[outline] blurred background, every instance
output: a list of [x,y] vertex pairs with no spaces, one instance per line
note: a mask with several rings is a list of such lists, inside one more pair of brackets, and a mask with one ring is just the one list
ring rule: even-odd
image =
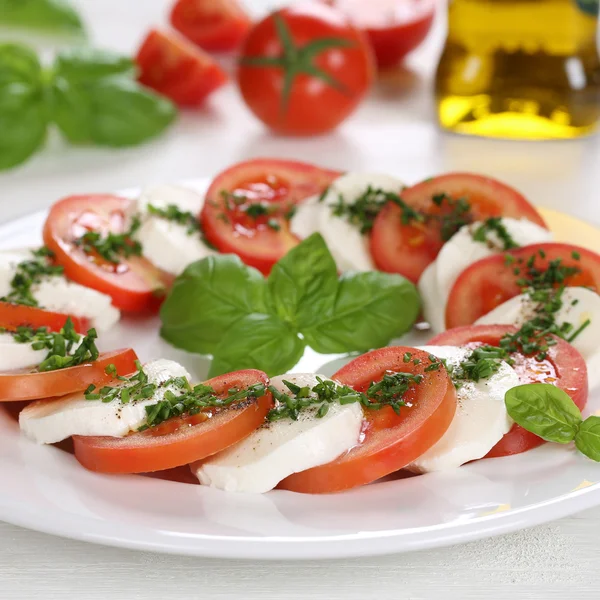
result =
[[[600,71],[597,47],[598,0],[453,0],[449,6],[441,0],[344,0],[314,3],[308,9],[305,2],[162,0],[127,2],[120,0],[0,0],[0,158],[0,197],[3,220],[46,206],[66,194],[96,192],[184,179],[208,177],[239,160],[260,156],[289,157],[343,170],[377,170],[389,172],[410,183],[443,171],[466,170],[494,175],[521,189],[533,202],[587,216],[595,209],[600,173],[600,146],[594,133],[600,113]],[[333,46],[317,48],[313,63],[326,72],[310,79],[305,72],[294,73],[289,106],[296,111],[290,121],[277,121],[285,81],[280,64],[256,63],[256,56],[279,58],[286,41],[271,12],[288,6],[287,24],[302,45],[334,36]],[[364,59],[343,47],[355,25],[379,64],[371,80],[365,73]],[[333,99],[326,78],[345,78],[343,94]],[[304,12],[322,24],[309,26],[302,22]],[[84,48],[108,50],[108,55],[91,54]],[[236,77],[238,61],[245,61]]]

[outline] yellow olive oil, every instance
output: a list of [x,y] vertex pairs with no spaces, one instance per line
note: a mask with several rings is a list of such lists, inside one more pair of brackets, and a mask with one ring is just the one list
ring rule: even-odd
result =
[[597,46],[598,0],[449,0],[447,41],[436,73],[436,97],[439,121],[442,127],[459,133],[499,138],[542,139],[574,138],[591,133],[597,128],[600,118],[600,63]]

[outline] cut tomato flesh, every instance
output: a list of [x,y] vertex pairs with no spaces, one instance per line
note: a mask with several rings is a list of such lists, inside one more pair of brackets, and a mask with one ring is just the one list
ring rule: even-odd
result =
[[[444,368],[434,371],[424,371],[430,362],[428,353],[408,347],[386,347],[360,356],[338,371],[332,378],[359,391],[365,391],[371,383],[379,381],[388,372],[404,372],[423,375],[423,380],[409,388],[403,398],[406,403],[397,415],[391,407],[366,412],[366,424],[363,440],[356,447],[332,462],[289,476],[278,487],[289,490],[306,493],[328,493],[348,489],[368,483],[405,467],[436,443],[446,431],[454,416],[457,404],[456,389]],[[411,361],[405,362],[405,353],[411,353]],[[413,362],[414,358],[421,361],[417,366]]]
[[[515,368],[523,384],[530,383],[549,383],[565,391],[580,410],[585,407],[588,396],[588,381],[586,364],[580,353],[570,344],[560,338],[556,338],[556,345],[550,348],[547,360],[538,361],[533,357],[514,355],[516,361]],[[449,330],[433,338],[428,344],[437,345],[466,346],[470,344],[485,344],[497,346],[504,335],[515,332],[517,328],[504,325],[482,325],[478,326],[462,327]],[[515,423],[507,434],[491,449],[485,458],[498,457],[520,453],[545,443],[542,439]]]
[[[172,419],[146,431],[134,433],[122,438],[73,436],[76,457],[83,466],[93,471],[108,473],[146,473],[169,469],[194,462],[216,453],[245,438],[262,424],[273,403],[271,392],[267,392],[257,400],[245,400],[213,413],[206,411],[196,415]],[[243,370],[217,377],[204,383],[212,387],[217,395],[225,395],[230,388],[243,389],[257,383],[268,384],[268,379],[265,373],[255,370]]]
[[433,178],[406,189],[401,194],[402,200],[410,207],[430,217],[423,223],[413,221],[407,225],[402,222],[402,209],[391,202],[383,208],[375,220],[370,240],[370,249],[376,265],[380,270],[402,274],[416,284],[425,269],[436,257],[445,241],[442,236],[441,220],[453,210],[447,200],[438,205],[432,199],[443,196],[453,202],[464,200],[470,204],[469,211],[462,216],[466,222],[475,221],[498,216],[527,219],[541,226],[546,226],[540,214],[519,192],[496,180],[478,175],[463,173],[454,173]]
[[19,327],[23,326],[35,329],[46,327],[49,331],[58,332],[65,324],[70,317],[75,329],[79,333],[86,334],[90,326],[90,322],[86,318],[49,311],[41,308],[9,303],[5,302],[0,302],[0,328],[6,329],[10,331],[14,331]]
[[123,259],[116,265],[95,254],[89,254],[75,244],[76,240],[89,231],[96,231],[104,235],[109,232],[122,233],[126,228],[129,217],[135,208],[134,201],[110,195],[70,196],[55,203],[52,207],[44,226],[43,234],[45,245],[54,252],[56,262],[62,266],[66,277],[80,284],[97,290],[110,296],[115,306],[125,311],[140,312],[157,310],[164,298],[166,287],[171,283],[172,278],[152,265],[149,261],[140,256],[131,256]]
[[600,292],[600,255],[586,249],[561,243],[540,243],[485,258],[471,265],[461,273],[450,292],[446,308],[446,327],[453,328],[473,324],[480,318],[508,300],[522,293],[522,287],[517,282],[526,277],[527,261],[534,259],[534,268],[539,271],[547,270],[550,262],[560,259],[561,266],[578,268],[580,272],[566,278],[562,284],[569,286],[584,286]]
[[132,349],[124,349],[102,353],[96,361],[80,365],[52,371],[39,372],[35,371],[17,371],[0,373],[0,402],[9,402],[50,398],[83,391],[93,384],[98,387],[105,385],[113,381],[113,377],[105,372],[108,365],[114,365],[118,374],[125,375],[136,371],[136,364],[137,356]]
[[289,229],[289,214],[295,204],[326,189],[341,173],[337,171],[327,170],[304,163],[271,159],[256,159],[235,165],[216,177],[207,191],[206,198],[200,217],[207,240],[224,253],[236,253],[246,264],[255,267],[267,275],[275,263],[300,241]]

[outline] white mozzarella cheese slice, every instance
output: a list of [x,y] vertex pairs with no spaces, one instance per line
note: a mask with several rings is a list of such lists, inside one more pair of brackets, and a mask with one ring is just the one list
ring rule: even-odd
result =
[[[503,245],[496,232],[488,232],[486,236],[487,242],[474,241],[473,234],[482,223],[476,222],[460,229],[442,248],[432,266],[427,267],[435,271],[435,287],[432,283],[433,276],[428,272],[429,281],[419,282],[419,288],[423,296],[432,296],[423,302],[426,308],[424,315],[434,330],[440,332],[445,329],[445,311],[448,298],[454,284],[460,275],[467,267],[484,258],[503,251]],[[501,218],[502,223],[513,240],[520,246],[550,241],[553,235],[546,229],[525,219]],[[427,271],[422,274],[422,280]]]
[[206,245],[198,231],[189,231],[189,227],[148,213],[148,204],[161,209],[165,209],[170,205],[174,205],[184,212],[191,212],[194,216],[200,213],[204,200],[203,196],[189,189],[181,187],[168,185],[162,185],[144,191],[138,201],[138,209],[141,214],[142,223],[140,229],[136,232],[135,237],[142,245],[144,256],[150,260],[154,265],[166,272],[177,276],[191,263],[217,253]]
[[[503,361],[498,371],[489,378],[475,382],[463,381],[457,391],[458,404],[454,418],[446,432],[439,441],[407,468],[416,472],[430,472],[455,468],[469,461],[485,456],[511,427],[513,423],[507,413],[504,398],[507,391],[521,383],[515,370]],[[441,359],[445,359],[450,367],[459,365],[470,353],[468,349],[449,346],[427,346],[422,349]]]
[[[317,418],[314,410],[302,411],[297,421],[287,419],[266,423],[244,440],[207,460],[192,464],[191,468],[202,484],[228,491],[254,493],[263,493],[272,489],[288,475],[330,462],[357,444],[360,436],[363,419],[362,409],[358,403],[341,406],[333,402],[324,418]],[[290,374],[273,378],[270,383],[283,393],[290,393],[282,380],[287,380],[302,387],[307,386],[312,387],[318,383],[316,374]],[[319,376],[325,381],[326,376]]]
[[48,354],[48,349],[34,350],[30,343],[18,343],[10,333],[0,333],[0,371],[4,372],[9,371],[24,369],[37,366],[45,359]]
[[[19,422],[21,430],[29,439],[41,444],[49,444],[58,442],[74,435],[122,437],[144,425],[146,421],[146,407],[162,400],[167,390],[177,394],[182,393],[175,386],[162,385],[171,378],[182,377],[191,378],[185,368],[177,363],[166,359],[160,359],[146,364],[143,368],[148,377],[148,382],[159,386],[152,398],[137,401],[133,400],[124,405],[119,399],[104,403],[100,400],[86,400],[82,393],[73,394],[54,400],[42,400],[31,403],[19,414]],[[114,385],[128,385],[121,382]]]
[[[590,387],[596,385],[598,377],[592,365],[600,361],[600,296],[595,292],[583,287],[570,287],[565,289],[562,295],[562,307],[556,314],[556,322],[560,325],[567,322],[573,325],[573,333],[589,319],[590,323],[573,339],[572,344],[582,355],[588,364],[588,373],[590,380]],[[534,317],[536,305],[526,293],[510,299],[477,320],[475,324],[508,324],[519,326]]]
[[296,213],[291,221],[291,231],[303,239],[316,232],[321,234],[333,256],[340,271],[367,271],[376,269],[370,253],[368,236],[361,234],[358,228],[348,222],[346,218],[333,215],[331,205],[336,203],[341,195],[346,203],[351,204],[367,191],[369,187],[399,194],[404,184],[399,180],[389,175],[372,173],[348,173],[335,180],[320,203],[318,195],[308,199],[297,206]]

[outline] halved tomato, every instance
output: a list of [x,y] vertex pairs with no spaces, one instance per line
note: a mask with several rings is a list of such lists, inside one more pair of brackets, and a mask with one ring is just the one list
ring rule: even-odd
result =
[[412,209],[424,215],[424,222],[413,220],[406,224],[402,220],[403,210],[396,204],[390,202],[381,211],[375,220],[370,240],[370,249],[376,265],[380,270],[402,274],[416,284],[425,269],[436,257],[444,243],[464,224],[497,216],[524,218],[546,228],[544,220],[534,207],[516,190],[494,179],[469,173],[452,173],[429,179],[404,190],[401,195],[403,201]]
[[58,332],[65,324],[70,317],[75,329],[79,333],[85,334],[90,327],[90,323],[88,319],[81,317],[54,312],[35,307],[4,302],[0,302],[0,327],[14,332],[20,326],[30,327],[36,329],[43,327],[47,327],[49,331]]
[[83,391],[92,384],[99,386],[107,385],[114,380],[113,376],[106,373],[105,368],[113,363],[119,375],[125,375],[136,371],[137,354],[131,349],[122,349],[109,352],[102,353],[96,361],[68,368],[42,372],[22,370],[0,373],[0,402],[9,402],[50,398]]
[[431,0],[372,0],[368,2],[364,0],[326,0],[326,2],[346,14],[354,25],[366,33],[374,51],[379,68],[387,68],[395,66],[411,51],[417,47],[425,38],[432,25],[435,9],[435,2]]
[[[539,361],[534,357],[513,353],[512,358],[516,361],[514,367],[523,383],[550,383],[565,391],[581,410],[585,407],[588,396],[588,380],[586,363],[580,353],[569,343],[556,337],[556,344],[549,349],[547,360]],[[429,343],[430,345],[473,346],[484,344],[494,346],[498,346],[503,336],[515,332],[515,327],[503,325],[482,325],[478,326],[462,327],[449,330],[434,337]],[[508,433],[491,449],[485,458],[498,457],[520,453],[545,443],[542,439],[515,423]]]
[[110,195],[84,195],[64,198],[53,205],[44,226],[43,235],[45,244],[54,252],[56,262],[63,266],[65,276],[76,282],[111,296],[115,306],[126,311],[140,312],[150,310],[157,310],[164,298],[166,287],[172,278],[152,265],[149,261],[140,256],[131,256],[114,264],[95,254],[88,254],[74,242],[88,231],[96,231],[104,235],[110,233],[124,233],[128,228],[131,215],[134,211],[135,204],[133,200]]
[[178,0],[173,7],[171,14],[171,25],[186,37],[205,50],[213,52],[226,52],[234,50],[239,46],[246,35],[251,25],[250,18],[236,0]]
[[473,324],[478,319],[506,301],[522,293],[522,286],[517,281],[528,278],[528,261],[532,261],[532,268],[538,271],[546,271],[552,261],[560,260],[560,266],[577,268],[580,272],[565,278],[562,283],[567,286],[587,286],[600,293],[600,255],[586,249],[564,243],[541,243],[527,246],[483,259],[472,264],[461,273],[451,290],[446,308],[446,327],[451,328]]
[[[446,431],[453,419],[457,403],[455,387],[444,368],[426,371],[431,362],[428,353],[408,347],[385,347],[360,356],[338,371],[332,378],[341,383],[363,392],[374,382],[380,381],[385,374],[403,372],[423,376],[423,380],[409,388],[402,398],[408,404],[401,408],[398,416],[390,406],[378,410],[366,411],[366,427],[364,431],[364,440],[356,447],[332,462],[287,477],[278,487],[304,493],[326,493],[339,491],[366,484],[403,468],[436,443]],[[411,356],[409,362],[404,358],[408,352]],[[414,365],[415,358],[419,364]]]
[[141,83],[168,97],[179,105],[195,107],[203,103],[207,96],[227,82],[228,78],[225,72],[212,57],[177,35],[152,29],[139,49],[136,59],[140,72],[138,78]]
[[308,197],[319,194],[331,184],[342,172],[323,169],[306,163],[273,159],[255,159],[236,164],[218,175],[213,181],[207,192],[200,218],[207,240],[224,253],[235,253],[248,265],[255,267],[265,274],[269,273],[272,266],[300,241],[290,230],[289,221],[294,205]]
[[[76,457],[83,466],[93,471],[108,473],[146,473],[173,468],[205,458],[222,450],[246,437],[262,424],[273,403],[271,393],[267,391],[263,396],[254,400],[247,399],[218,411],[204,411],[194,416],[184,416],[166,421],[158,426],[122,438],[73,436]],[[204,383],[213,388],[217,395],[226,395],[230,388],[243,389],[258,383],[268,384],[266,373],[256,370],[242,370],[214,378]]]

